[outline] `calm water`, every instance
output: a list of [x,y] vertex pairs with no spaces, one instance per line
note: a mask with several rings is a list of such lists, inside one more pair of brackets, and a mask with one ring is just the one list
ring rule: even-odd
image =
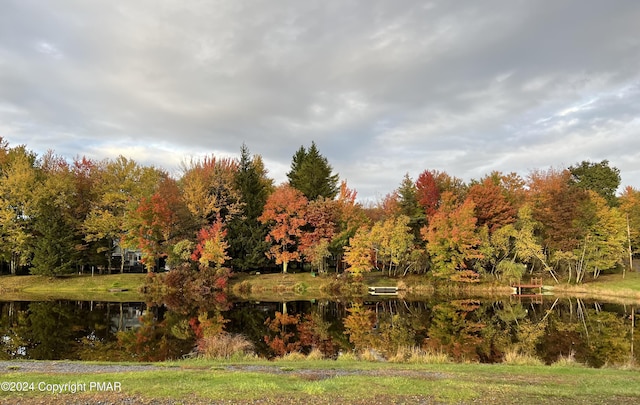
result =
[[373,298],[356,302],[313,301],[282,302],[226,302],[221,298],[216,305],[205,310],[197,306],[181,306],[179,302],[166,306],[149,306],[143,303],[79,302],[75,301],[27,302],[0,302],[0,359],[162,360],[169,358],[180,358],[192,352],[200,338],[217,334],[220,330],[243,335],[253,342],[260,356],[271,357],[287,350],[309,351],[316,347],[330,357],[356,349],[370,348],[381,357],[391,358],[402,347],[417,347],[444,352],[458,361],[501,362],[507,353],[514,351],[538,357],[548,364],[566,356],[594,367],[627,362],[634,354],[634,342],[640,334],[633,322],[635,307],[576,299],[546,299],[541,302],[506,299],[485,300],[465,299],[434,301],[413,301]]

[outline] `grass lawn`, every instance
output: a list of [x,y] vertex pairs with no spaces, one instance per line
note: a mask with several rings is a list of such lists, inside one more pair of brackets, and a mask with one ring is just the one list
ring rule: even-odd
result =
[[[49,400],[61,402],[110,399],[116,402],[125,398],[135,398],[138,402],[151,403],[155,399],[171,399],[184,403],[209,403],[214,400],[229,403],[356,403],[360,404],[383,403],[460,403],[505,404],[551,403],[555,404],[640,403],[640,375],[637,371],[610,369],[591,369],[574,366],[523,366],[467,364],[433,364],[417,365],[328,360],[227,362],[191,360],[171,363],[160,363],[165,369],[119,373],[69,374],[26,373],[19,370],[19,363],[11,370],[0,370],[0,382],[19,382],[34,383],[35,390],[24,393],[0,391],[0,403],[35,397],[37,401]],[[49,384],[80,383],[89,388],[91,383],[117,382],[122,389],[118,392],[83,392],[55,394],[38,391],[38,384],[42,382]]]
[[560,284],[552,288],[552,292],[573,295],[582,295],[595,298],[601,298],[612,302],[629,303],[635,303],[640,302],[640,272],[627,272],[623,278],[622,274],[608,274],[602,275],[596,279],[577,285]]
[[58,277],[50,277],[29,275],[13,276],[0,276],[0,300],[45,300],[58,299],[124,302],[131,301],[142,301],[143,297],[138,291],[139,287],[143,284],[146,274],[114,274],[110,275],[74,275]]

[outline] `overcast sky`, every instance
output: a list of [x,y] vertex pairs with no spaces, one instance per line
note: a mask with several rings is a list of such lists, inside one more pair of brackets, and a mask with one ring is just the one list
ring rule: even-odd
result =
[[584,160],[599,161],[606,159],[621,170],[623,184],[640,188],[640,1],[555,0],[551,1],[377,1],[321,0],[317,1],[53,0],[0,0],[0,134],[12,146],[23,144],[40,155],[49,148],[68,158],[84,155],[98,159],[123,155],[176,172],[182,160],[204,155],[237,156],[243,141],[252,153],[261,154],[275,182],[284,182],[294,151],[314,140],[335,171],[364,199],[377,199],[397,188],[406,172],[414,179],[425,169],[436,169],[464,179],[480,178],[494,170],[527,175],[532,169],[564,168]]

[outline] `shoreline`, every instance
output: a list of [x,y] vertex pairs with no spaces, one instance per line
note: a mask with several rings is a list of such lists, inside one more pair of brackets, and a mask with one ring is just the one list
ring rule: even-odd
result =
[[[311,273],[273,273],[252,275],[240,272],[230,279],[227,292],[233,300],[280,301],[357,298],[368,297],[368,287],[397,287],[397,295],[389,295],[402,299],[418,300],[438,296],[462,296],[483,297],[512,296],[513,290],[512,286],[495,283],[459,284],[435,282],[423,275],[412,275],[401,278],[391,278],[379,272],[365,274],[362,284],[346,283],[344,278],[332,274],[315,276]],[[103,275],[73,275],[54,278],[42,276],[24,275],[15,276],[5,275],[0,276],[0,301],[22,301],[71,300],[125,302],[144,302],[145,298],[140,288],[144,285],[147,272]],[[545,297],[549,292],[556,297],[575,297],[589,299],[599,299],[622,304],[640,304],[640,273],[627,273],[624,280],[620,274],[602,276],[598,279],[578,285],[562,283],[550,285],[548,279],[544,285]]]

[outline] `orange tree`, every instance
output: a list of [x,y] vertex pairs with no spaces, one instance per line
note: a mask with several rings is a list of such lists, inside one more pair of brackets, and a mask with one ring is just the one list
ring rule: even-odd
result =
[[303,228],[306,224],[305,214],[308,201],[301,192],[287,184],[283,184],[277,188],[270,196],[265,205],[263,213],[258,219],[263,223],[269,225],[269,231],[267,236],[267,240],[271,245],[270,250],[266,253],[268,257],[275,259],[277,265],[282,264],[283,268],[283,274],[287,272],[289,262],[300,260],[300,244],[303,233]]

